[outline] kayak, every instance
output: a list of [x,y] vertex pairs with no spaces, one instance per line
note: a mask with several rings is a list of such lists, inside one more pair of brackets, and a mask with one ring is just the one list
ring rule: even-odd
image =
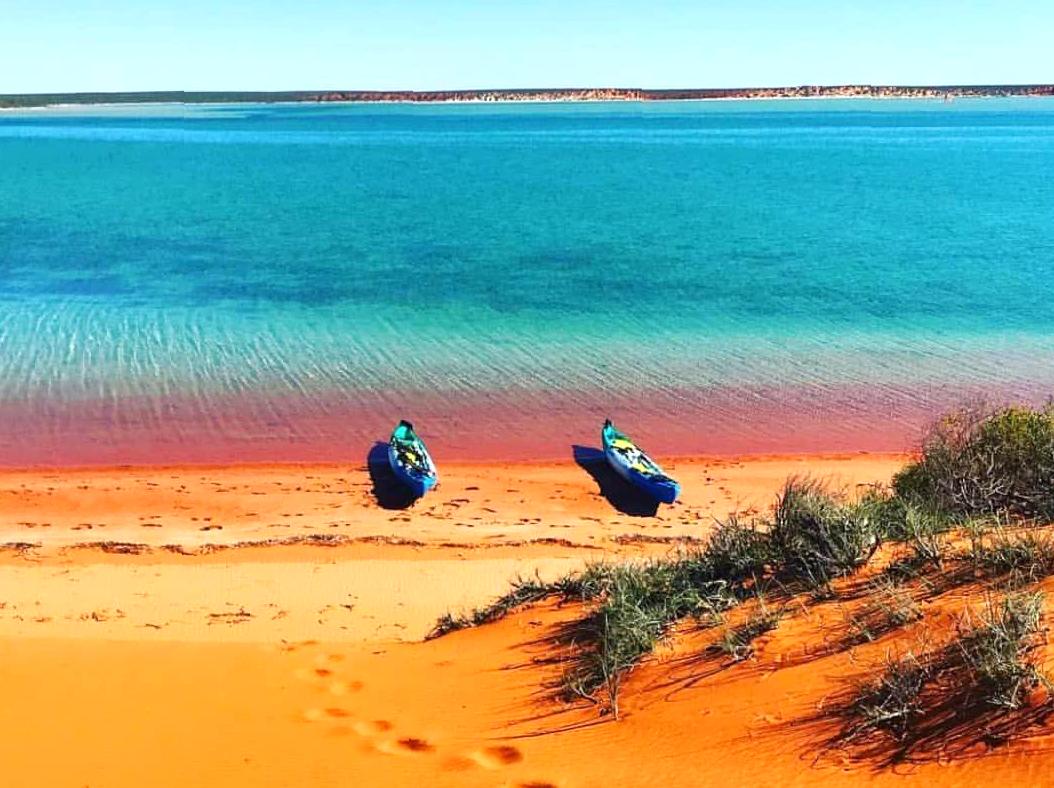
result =
[[680,492],[680,485],[672,478],[625,434],[616,429],[610,419],[605,421],[602,433],[602,440],[605,457],[611,466],[623,479],[637,487],[661,503],[674,503]]
[[422,496],[437,484],[437,472],[436,467],[423,441],[415,432],[412,424],[403,419],[394,429],[388,447],[389,464],[395,476],[417,496]]

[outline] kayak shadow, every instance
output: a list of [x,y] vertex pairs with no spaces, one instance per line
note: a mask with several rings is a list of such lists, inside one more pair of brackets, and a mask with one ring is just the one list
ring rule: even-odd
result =
[[418,498],[414,493],[396,477],[389,464],[388,451],[388,443],[378,440],[369,451],[367,457],[367,466],[372,486],[372,492],[378,504],[384,509],[397,510],[405,510],[414,504]]
[[641,517],[654,517],[657,513],[659,504],[656,500],[619,476],[611,467],[603,451],[595,448],[576,445],[572,445],[574,461],[591,476],[597,484],[601,495],[619,512],[627,515]]

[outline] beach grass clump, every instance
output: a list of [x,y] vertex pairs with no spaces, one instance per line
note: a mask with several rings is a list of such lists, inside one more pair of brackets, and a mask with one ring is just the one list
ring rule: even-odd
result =
[[717,616],[738,603],[739,599],[725,580],[712,578],[706,571],[708,560],[704,551],[681,554],[672,558],[633,563],[598,565],[588,568],[576,581],[582,599],[599,599],[599,604],[575,629],[574,646],[577,652],[572,665],[565,673],[562,686],[565,696],[595,699],[598,691],[603,692],[608,710],[617,716],[620,689],[624,676],[650,652],[675,623],[689,616]]
[[888,488],[875,484],[866,489],[855,505],[859,515],[868,518],[872,528],[884,539],[904,540],[907,536],[905,527],[909,503]]
[[978,407],[963,408],[946,415],[932,427],[923,442],[919,459],[900,472],[894,479],[894,490],[900,498],[934,510],[946,516],[959,519],[1002,513],[1029,518],[1054,519],[1054,404],[1040,409],[1012,407],[995,410]]
[[578,627],[588,646],[576,660],[576,664],[564,676],[564,693],[592,699],[598,690],[603,689],[607,697],[609,710],[617,717],[619,712],[619,693],[623,678],[645,654],[650,653],[674,620],[671,603],[651,593],[637,582],[644,576],[625,573],[613,583],[605,601]]
[[[941,747],[941,742],[960,741],[991,736],[1004,740],[1029,730],[1040,717],[1022,710],[1032,705],[1039,711],[1050,704],[1052,685],[1038,665],[1037,651],[1042,641],[1043,594],[1018,592],[1005,595],[997,601],[989,598],[983,611],[975,616],[966,614],[955,638],[940,647],[887,658],[883,673],[873,681],[856,684],[844,705],[839,705],[838,712],[849,719],[838,737],[844,740],[858,739],[869,732],[883,731],[891,735],[898,745],[891,755],[896,761],[916,750],[922,752]],[[1048,699],[1037,704],[1033,692],[1042,686]]]
[[1043,595],[1037,591],[1007,594],[999,603],[989,599],[977,623],[961,634],[956,642],[963,665],[968,672],[971,684],[985,703],[1008,710],[1017,709],[1026,704],[1030,691],[1041,685],[1050,688],[1050,683],[1038,667],[1034,653],[1039,643],[1042,619]]
[[906,504],[903,511],[904,516],[901,537],[910,549],[912,554],[911,559],[916,566],[928,565],[938,570],[943,569],[947,550],[947,540],[946,533],[948,529],[947,521],[932,512],[911,504]]
[[466,613],[446,613],[437,620],[432,629],[426,636],[426,640],[443,636],[452,632],[493,622],[499,620],[518,608],[555,596],[574,598],[579,595],[579,576],[570,575],[551,582],[544,581],[536,574],[532,577],[518,577],[511,581],[509,590],[499,598],[484,606],[476,608]]
[[777,628],[783,614],[782,610],[769,607],[762,596],[758,595],[756,609],[742,624],[725,630],[712,647],[712,649],[729,657],[734,662],[746,660],[754,654],[754,642],[761,636]]
[[697,577],[709,580],[723,580],[731,584],[741,584],[749,580],[755,581],[766,574],[778,558],[769,531],[761,528],[756,521],[744,522],[733,514],[728,520],[718,523],[704,549],[694,553],[693,569]]
[[848,715],[855,721],[848,733],[858,735],[877,730],[885,731],[895,739],[900,740],[906,737],[917,719],[924,714],[923,691],[935,672],[928,659],[918,657],[910,650],[898,656],[887,655],[884,669],[877,679],[857,686],[847,710]]
[[887,575],[880,575],[869,582],[866,602],[849,619],[849,643],[873,642],[887,633],[922,619],[923,614],[917,601],[909,589],[896,579]]
[[1026,530],[1009,531],[1002,526],[991,531],[977,535],[972,541],[968,557],[975,567],[989,575],[1010,575],[1015,585],[1029,584],[1054,573],[1054,538],[1049,533]]
[[828,490],[821,482],[805,478],[791,478],[786,483],[777,503],[771,524],[770,535],[779,573],[785,577],[817,589],[827,587],[833,579],[853,573],[867,561],[879,546],[879,534],[871,515],[871,507],[854,505]]

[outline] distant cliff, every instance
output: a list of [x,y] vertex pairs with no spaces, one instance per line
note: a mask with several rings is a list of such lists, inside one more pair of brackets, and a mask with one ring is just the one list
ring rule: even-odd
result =
[[439,103],[475,102],[642,101],[729,99],[857,97],[892,98],[955,98],[1001,96],[1054,96],[1054,84],[1031,84],[1027,85],[973,85],[925,86],[859,85],[667,89],[613,88],[495,89],[440,91],[373,91],[351,90],[260,92],[186,92],[182,91],[110,93],[0,94],[0,108],[33,107],[68,104],[192,103],[361,102],[394,102]]
[[382,92],[362,91],[335,91],[318,95],[313,100],[322,101],[456,102],[576,101],[649,101],[770,98],[868,97],[885,98],[942,98],[1004,96],[1054,96],[1054,84],[1030,85],[934,86],[887,86],[863,85],[669,89],[657,90],[633,88],[547,89],[436,91],[423,92],[409,91]]

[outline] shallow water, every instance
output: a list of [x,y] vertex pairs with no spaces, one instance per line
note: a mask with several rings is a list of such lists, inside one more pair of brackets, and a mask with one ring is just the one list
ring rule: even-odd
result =
[[0,113],[0,461],[4,464],[334,459],[359,462],[399,417],[413,418],[440,458],[569,457],[571,443],[593,443],[607,413],[656,453],[907,448],[935,412],[970,397],[1041,401],[1054,389],[1054,178],[1054,101],[985,99],[954,102],[818,101],[493,106],[305,105],[111,108]]

